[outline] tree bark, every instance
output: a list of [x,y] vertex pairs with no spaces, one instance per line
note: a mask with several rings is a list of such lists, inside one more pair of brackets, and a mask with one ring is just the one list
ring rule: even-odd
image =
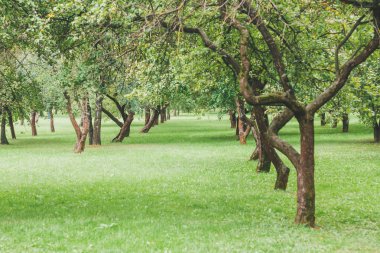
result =
[[237,121],[236,116],[236,112],[231,110],[229,112],[229,116],[231,128],[234,128],[232,129],[236,128]]
[[151,116],[150,109],[149,108],[145,108],[145,124],[146,126],[149,122]]
[[81,113],[82,113],[81,117],[83,125],[81,129],[76,120],[72,110],[72,105],[70,96],[65,92],[64,91],[64,95],[67,101],[66,107],[71,122],[76,134],[76,143],[74,148],[74,152],[77,153],[81,153],[84,151],[85,147],[86,139],[89,131],[88,108],[88,98],[84,97],[82,98],[82,102],[80,105]]
[[161,107],[159,106],[157,110],[158,114],[157,117],[155,117],[154,125],[153,126],[160,124],[159,123],[159,117],[161,113]]
[[97,96],[95,104],[96,108],[95,109],[95,114],[93,130],[93,141],[92,145],[101,145],[101,129],[102,111],[102,106],[103,96]]
[[326,124],[326,113],[321,113],[320,116],[321,122],[321,126],[325,126]]
[[[87,111],[89,126],[89,130],[88,134],[89,140],[89,145],[93,145],[93,141],[94,129],[92,121],[92,109],[90,105],[89,101],[87,101]],[[83,128],[83,124],[84,122],[83,117],[81,117],[81,125]],[[84,115],[83,112],[82,115]]]
[[155,123],[158,119],[159,115],[159,108],[155,109],[153,109],[153,114],[150,118],[149,122],[142,128],[140,132],[143,133],[148,133],[151,128]]
[[[260,133],[255,118],[254,120],[254,125],[252,128],[252,132],[256,143],[256,147],[254,152],[251,157],[251,160],[257,160],[258,162],[256,169],[257,173],[265,172],[267,172],[266,173],[270,171],[271,161],[265,151],[263,146],[263,142],[261,139]],[[265,123],[268,124],[268,122]]]
[[170,113],[170,109],[168,107],[167,109],[166,112],[167,110],[166,116],[166,120],[170,120],[170,115],[171,117]]
[[337,118],[333,118],[332,120],[331,127],[333,128],[337,128],[338,122]]
[[9,143],[6,136],[6,118],[7,116],[5,108],[2,108],[2,112],[1,127],[1,144],[4,145],[8,145]]
[[346,133],[349,131],[349,115],[346,113],[344,113],[342,117],[342,130],[345,134]]
[[134,119],[134,112],[130,111],[128,114],[127,118],[120,130],[119,134],[113,139],[113,142],[122,142],[126,136],[127,137],[128,137],[130,133],[130,129],[132,122]]
[[164,105],[161,109],[160,114],[161,118],[160,116],[160,122],[163,123],[166,121],[166,108]]
[[375,122],[373,127],[374,133],[374,142],[376,143],[380,143],[380,121],[379,123]]
[[31,124],[32,136],[37,136],[37,132],[36,123],[37,112],[33,111],[31,114]]
[[11,135],[12,139],[16,139],[16,135],[14,125],[12,111],[8,108],[10,107],[5,107],[5,109],[8,115],[8,123],[10,127]]
[[54,117],[52,108],[49,108],[50,125],[50,129],[53,134],[55,132]]
[[313,117],[315,116],[308,113],[304,116],[298,118],[301,136],[301,148],[300,161],[299,165],[297,169],[297,212],[295,220],[295,223],[300,224],[305,224],[314,228],[315,224],[315,197],[314,174],[314,120]]

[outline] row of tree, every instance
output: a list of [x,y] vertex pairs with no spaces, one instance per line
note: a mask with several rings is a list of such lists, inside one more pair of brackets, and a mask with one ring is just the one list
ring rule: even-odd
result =
[[[237,112],[237,130],[241,144],[245,142],[246,137],[252,129],[256,140],[256,149],[252,157],[259,160],[257,171],[267,172],[273,163],[277,173],[275,189],[286,190],[290,170],[278,153],[283,153],[295,168],[297,175],[297,211],[295,223],[315,226],[314,145],[314,116],[319,113],[323,121],[326,111],[341,119],[348,127],[348,114],[353,111],[359,112],[362,121],[373,126],[375,141],[380,139],[378,74],[380,57],[377,51],[379,47],[380,1],[333,0],[318,2],[309,1],[215,0],[202,1],[182,0],[123,1],[119,0],[58,0],[54,1],[0,0],[2,14],[0,44],[2,52],[0,57],[2,125],[3,136],[7,118],[25,118],[28,113],[32,114],[31,125],[34,126],[36,111],[45,110],[52,116],[52,110],[65,106],[77,137],[75,152],[82,152],[89,131],[91,143],[100,144],[101,119],[103,112],[121,128],[114,141],[121,141],[127,136],[136,110],[146,109],[146,125],[142,131],[146,133],[168,106],[202,110],[216,108],[226,112],[231,110],[231,120]],[[279,132],[293,117],[298,121],[300,133],[300,151],[279,136]],[[81,123],[76,121],[76,114],[81,114]]]

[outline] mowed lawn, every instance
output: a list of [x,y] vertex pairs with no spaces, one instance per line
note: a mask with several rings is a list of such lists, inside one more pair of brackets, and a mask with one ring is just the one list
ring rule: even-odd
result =
[[[287,192],[273,191],[275,176],[273,169],[270,174],[255,174],[256,162],[247,161],[255,145],[251,136],[246,146],[239,145],[226,119],[218,121],[214,115],[202,118],[183,116],[153,128],[149,134],[139,134],[142,120],[133,122],[131,136],[122,143],[109,143],[118,130],[110,121],[103,122],[102,147],[87,147],[84,154],[73,154],[74,132],[66,117],[56,119],[56,134],[49,133],[48,120],[40,119],[37,137],[32,137],[28,127],[17,126],[17,139],[8,146],[0,146],[0,252],[380,252],[380,145],[373,144],[371,130],[355,122],[350,126],[350,133],[342,134],[340,128],[316,127],[316,165],[317,223],[321,229],[314,230],[293,224],[296,207],[296,189],[295,170],[291,170]],[[292,122],[280,134],[298,147],[298,131],[296,122]]]

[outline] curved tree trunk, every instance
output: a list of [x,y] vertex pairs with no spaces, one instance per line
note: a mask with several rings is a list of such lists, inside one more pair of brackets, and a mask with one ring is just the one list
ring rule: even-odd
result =
[[14,125],[12,111],[8,108],[10,107],[5,107],[5,109],[8,115],[8,123],[10,127],[11,135],[12,139],[16,139],[16,135]]
[[54,117],[52,108],[49,109],[50,126],[50,130],[53,134],[55,132]]
[[36,120],[37,116],[37,112],[33,111],[31,114],[31,124],[32,136],[37,136]]
[[151,128],[155,123],[158,119],[159,115],[159,110],[158,108],[153,110],[153,114],[150,119],[148,123],[149,124],[147,124],[142,128],[140,132],[143,133],[148,133]]
[[301,135],[301,150],[300,163],[297,169],[297,212],[295,220],[295,223],[300,224],[305,224],[314,227],[315,225],[315,197],[314,174],[314,126],[313,115],[306,114],[298,119]]
[[130,128],[132,123],[134,119],[134,112],[130,111],[126,120],[120,130],[119,134],[114,138],[113,142],[121,142],[125,139],[124,138],[129,136],[130,132]]
[[85,147],[86,139],[89,131],[88,108],[88,98],[84,97],[82,99],[80,106],[81,113],[81,117],[83,125],[81,129],[76,120],[72,110],[72,106],[71,99],[67,92],[64,92],[64,95],[67,101],[66,107],[71,122],[76,134],[76,143],[74,148],[74,152],[77,153],[81,153],[84,151]]
[[343,123],[342,130],[345,134],[346,133],[349,131],[349,115],[346,113],[344,113],[342,117],[342,125]]
[[101,129],[102,111],[102,106],[103,96],[97,96],[97,98],[95,104],[96,108],[95,109],[95,113],[93,129],[93,141],[92,145],[101,145]]
[[1,144],[4,145],[8,145],[9,143],[6,136],[6,118],[7,116],[5,108],[2,108],[2,112],[1,127],[1,131],[0,129],[1,133]]
[[251,156],[251,160],[257,160],[258,162],[256,170],[258,173],[265,172],[269,172],[270,170],[271,161],[265,151],[263,145],[257,124],[255,118],[253,121],[254,124],[252,128],[252,132],[256,143],[256,147],[254,152]]

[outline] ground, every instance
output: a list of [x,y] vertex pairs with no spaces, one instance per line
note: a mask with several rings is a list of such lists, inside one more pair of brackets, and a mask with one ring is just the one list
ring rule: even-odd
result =
[[[39,119],[39,136],[31,137],[29,128],[17,126],[18,139],[7,146],[0,146],[0,252],[360,252],[380,252],[380,146],[372,143],[371,130],[355,122],[351,126],[349,134],[342,134],[340,128],[316,127],[316,163],[317,223],[321,229],[314,230],[293,224],[296,209],[296,187],[295,172],[292,168],[287,192],[273,191],[275,173],[255,174],[255,162],[247,161],[255,145],[251,136],[246,146],[239,145],[226,119],[218,121],[216,116],[211,115],[198,119],[194,117],[177,117],[166,123],[153,128],[149,134],[138,133],[143,121],[134,121],[131,136],[122,143],[109,143],[118,130],[110,121],[103,124],[102,147],[88,147],[84,153],[79,155],[73,153],[74,133],[66,118],[58,118],[56,125],[57,133],[49,133],[47,120]],[[294,144],[298,142],[297,124],[293,123],[281,132],[282,136]]]

